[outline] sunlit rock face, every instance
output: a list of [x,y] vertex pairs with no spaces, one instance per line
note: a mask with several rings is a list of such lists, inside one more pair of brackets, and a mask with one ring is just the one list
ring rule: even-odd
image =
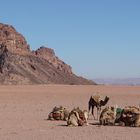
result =
[[2,44],[6,46],[9,51],[17,53],[26,53],[30,52],[30,50],[29,46],[26,41],[24,37],[19,33],[16,31],[14,27],[9,25],[3,24],[0,23],[0,44]]

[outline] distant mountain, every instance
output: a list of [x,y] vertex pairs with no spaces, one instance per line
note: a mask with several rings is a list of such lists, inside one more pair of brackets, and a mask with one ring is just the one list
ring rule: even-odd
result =
[[128,78],[120,79],[122,78],[118,79],[115,79],[111,78],[113,79],[109,78],[111,79],[94,79],[94,81],[98,84],[112,85],[140,85],[140,78]]
[[0,84],[53,84],[96,84],[96,83],[92,81],[76,75],[72,72],[72,68],[56,56],[54,50],[49,48],[44,47],[40,47],[40,48],[34,51],[31,51],[30,48],[25,39],[21,34],[17,32],[13,26],[0,23]]

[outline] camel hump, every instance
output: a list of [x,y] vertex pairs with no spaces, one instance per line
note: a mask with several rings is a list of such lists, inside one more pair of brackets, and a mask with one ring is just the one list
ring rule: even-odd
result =
[[93,95],[92,98],[95,102],[100,102],[101,98],[100,95],[96,94],[97,95]]

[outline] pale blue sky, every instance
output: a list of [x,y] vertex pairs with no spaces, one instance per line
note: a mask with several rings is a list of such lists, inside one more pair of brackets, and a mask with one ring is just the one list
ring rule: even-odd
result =
[[12,25],[21,33],[25,36],[32,49],[36,49],[42,45],[46,45],[51,48],[53,48],[58,56],[73,67],[73,70],[76,74],[84,76],[88,78],[113,78],[140,77],[140,9],[140,0],[0,0],[0,23],[7,23]]

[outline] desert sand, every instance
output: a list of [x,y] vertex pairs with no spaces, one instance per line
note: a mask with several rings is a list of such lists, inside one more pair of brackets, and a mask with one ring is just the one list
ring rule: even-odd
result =
[[70,110],[74,107],[78,106],[82,109],[88,109],[88,101],[91,95],[98,91],[102,96],[108,95],[110,98],[108,105],[113,105],[117,104],[118,106],[123,107],[129,105],[140,105],[140,87],[136,86],[106,86],[100,85],[96,86],[92,86],[58,85],[23,85],[21,86],[0,86],[0,140],[92,140],[90,139],[97,140],[140,140],[140,128],[131,127],[113,126],[102,126],[96,125],[97,121],[93,120],[93,118],[91,115],[88,121],[90,126],[78,127],[67,127],[65,121],[51,121],[47,120],[48,114],[52,111],[52,107],[62,105]]

